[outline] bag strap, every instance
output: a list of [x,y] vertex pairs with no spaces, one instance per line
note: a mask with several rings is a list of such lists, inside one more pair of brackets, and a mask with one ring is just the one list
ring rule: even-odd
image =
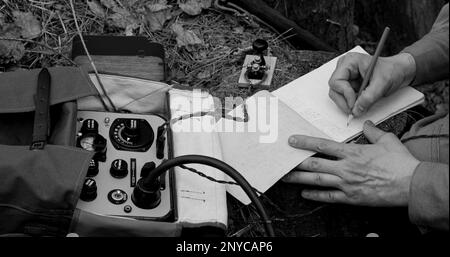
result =
[[35,96],[35,108],[34,123],[32,139],[30,150],[40,149],[44,149],[49,134],[50,124],[50,99],[51,77],[49,71],[45,68],[43,68],[38,75],[37,92]]

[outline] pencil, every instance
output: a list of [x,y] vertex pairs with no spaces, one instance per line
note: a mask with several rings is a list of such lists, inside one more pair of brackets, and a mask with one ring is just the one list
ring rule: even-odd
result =
[[[390,27],[386,27],[377,46],[376,50],[374,54],[371,59],[368,70],[364,78],[361,86],[358,92],[356,100],[358,98],[368,85],[370,81],[375,67],[378,59],[381,53],[385,43],[390,31]],[[348,117],[347,124],[347,128],[353,118],[353,114],[351,112]]]

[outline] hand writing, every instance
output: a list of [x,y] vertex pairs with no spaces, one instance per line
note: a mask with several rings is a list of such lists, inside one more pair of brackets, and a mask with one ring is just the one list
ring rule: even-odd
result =
[[329,96],[341,110],[348,114],[352,113],[356,118],[365,113],[374,103],[382,97],[388,95],[401,87],[409,85],[414,78],[416,70],[414,58],[409,54],[403,53],[395,56],[383,58],[379,58],[368,86],[356,100],[358,90],[367,71],[369,66],[371,57],[369,55],[357,53],[349,53],[340,58],[336,68],[329,81]]

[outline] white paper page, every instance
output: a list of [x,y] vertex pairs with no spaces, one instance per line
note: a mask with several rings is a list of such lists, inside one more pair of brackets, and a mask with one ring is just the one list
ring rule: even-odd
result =
[[[247,181],[255,188],[263,193],[300,163],[310,156],[314,154],[314,152],[292,148],[288,144],[288,139],[291,135],[298,134],[326,138],[327,136],[315,128],[292,110],[267,91],[260,91],[253,96],[246,100],[248,111],[249,119],[247,123],[237,122],[227,119],[222,119],[218,121],[216,128],[218,132],[222,149],[223,160],[242,174]],[[249,204],[250,200],[239,186],[227,185],[227,191],[236,198],[245,204]],[[265,99],[267,106],[253,105],[255,99]],[[242,116],[242,105],[235,110],[234,115]],[[277,123],[270,132],[264,124],[270,123]],[[277,111],[271,114],[270,110],[274,105],[278,105]],[[234,128],[234,132],[225,132],[228,125],[228,128]],[[268,116],[272,116],[272,122],[268,122],[271,120]],[[269,102],[271,97],[274,102]],[[269,143],[273,137],[274,141]],[[263,139],[266,143],[261,142]]]
[[[361,133],[364,121],[370,119],[377,124],[392,116],[401,112],[423,101],[424,97],[422,93],[410,87],[406,87],[389,96],[377,102],[364,116],[352,120],[348,128],[347,123],[348,115],[341,111],[328,96],[329,89],[328,82],[337,65],[338,57],[328,63],[282,87],[272,93],[285,103],[301,116],[335,140],[339,142],[345,142]],[[353,52],[366,53],[362,48],[358,46],[348,52]]]
[[[226,187],[222,184],[216,183],[184,169],[177,167],[175,169],[176,185],[176,191],[178,214],[179,221],[183,223],[185,227],[203,225],[211,225],[220,226],[226,228],[227,222]],[[219,159],[223,158],[222,157],[218,135],[214,132],[215,116],[206,115],[201,117],[196,117],[179,121],[172,125],[174,157],[193,154],[203,155]],[[187,91],[172,89],[170,92],[170,106],[172,118],[176,118],[188,114],[204,111],[214,111],[214,102],[212,97],[206,93]],[[207,175],[219,180],[224,180],[226,176],[219,170],[208,166],[196,164],[188,164],[185,166],[194,168]]]

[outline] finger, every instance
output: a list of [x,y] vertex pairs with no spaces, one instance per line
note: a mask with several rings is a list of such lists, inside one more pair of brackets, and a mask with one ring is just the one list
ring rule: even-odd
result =
[[296,168],[300,170],[315,172],[320,172],[324,173],[337,174],[337,162],[320,158],[310,157],[297,166]]
[[398,138],[397,136],[396,136],[392,133],[388,133],[376,127],[374,123],[369,120],[364,123],[363,130],[364,134],[366,137],[372,144],[381,143],[389,145],[391,150],[392,149],[404,150],[404,146]]
[[[339,59],[335,70],[330,78],[329,83],[330,89],[341,95],[346,100],[347,106],[351,109],[353,109],[356,99],[356,93],[361,83],[357,83],[362,79],[361,71],[367,70],[367,59],[370,58],[368,55],[364,55],[359,53],[349,53]],[[346,109],[341,102],[335,102],[342,110],[346,111]]]
[[301,194],[303,198],[315,201],[330,203],[350,203],[350,199],[346,196],[344,192],[337,190],[326,191],[318,190],[303,190]]
[[342,179],[337,176],[329,174],[323,173],[318,173],[298,171],[291,172],[283,178],[283,182],[290,183],[308,185],[316,186],[340,188],[341,182],[342,184]]
[[337,80],[333,81],[330,81],[330,94],[329,92],[330,97],[334,100],[335,99],[331,96],[340,96],[336,98],[338,99],[342,99],[344,101],[335,102],[343,111],[350,110],[353,108],[356,100],[356,94],[354,89],[349,81],[341,80]]
[[387,133],[377,128],[373,122],[369,120],[368,120],[364,122],[363,131],[364,134],[369,141],[370,143],[375,144]]
[[331,89],[330,90],[328,93],[328,95],[330,98],[344,113],[349,114],[352,112],[352,108],[349,107],[345,98],[345,97],[335,91]]
[[359,80],[353,80],[349,81],[349,82],[351,86],[355,92],[359,92],[358,91],[360,87],[362,82],[361,79],[357,79]]
[[386,83],[384,79],[374,77],[373,79],[368,86],[361,94],[356,101],[352,111],[352,112],[356,118],[362,115],[368,111],[373,104],[381,98],[383,97],[385,88],[386,88]]
[[288,141],[290,145],[295,148],[313,151],[340,158],[344,158],[347,154],[347,148],[346,144],[337,143],[337,142],[325,139],[305,136],[301,135],[291,135]]
[[346,99],[340,94],[330,88],[329,92],[329,96],[333,101],[344,113],[349,114],[351,113],[351,109],[348,105]]
[[332,74],[330,81],[339,80],[344,80],[348,81],[356,79],[361,77],[361,73],[360,71],[367,67],[366,60],[364,60],[371,57],[369,56],[358,53],[349,53],[338,59],[336,68]]

